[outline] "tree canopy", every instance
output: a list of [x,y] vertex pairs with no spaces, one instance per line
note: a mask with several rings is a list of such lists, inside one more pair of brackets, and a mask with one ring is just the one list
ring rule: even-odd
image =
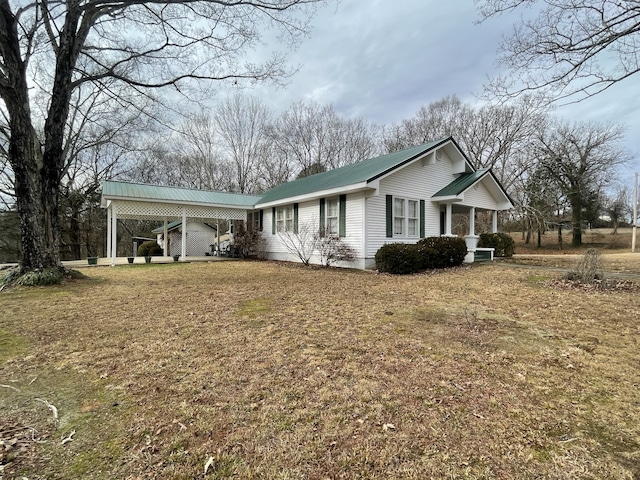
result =
[[567,102],[578,101],[599,93],[639,72],[640,68],[640,1],[631,0],[474,0],[484,21],[492,17],[517,11],[522,15],[510,35],[503,39],[500,49],[499,64],[507,68],[507,75],[491,82],[490,89],[500,96],[510,96],[533,91],[544,91],[553,99]]
[[[8,140],[6,155],[13,179],[17,209],[20,220],[22,253],[21,268],[23,272],[59,266],[59,206],[60,184],[68,166],[64,140],[69,130],[71,103],[82,87],[87,93],[87,98],[98,95],[119,105],[122,110],[138,109],[138,100],[151,98],[150,88],[173,87],[176,94],[195,100],[206,93],[212,81],[277,80],[289,74],[283,54],[276,53],[260,63],[247,60],[247,52],[263,38],[271,26],[277,28],[293,43],[307,31],[314,5],[326,0],[137,0],[117,3],[111,0],[20,2],[0,1],[0,96],[5,123],[3,131]],[[126,95],[118,88],[126,85]]]

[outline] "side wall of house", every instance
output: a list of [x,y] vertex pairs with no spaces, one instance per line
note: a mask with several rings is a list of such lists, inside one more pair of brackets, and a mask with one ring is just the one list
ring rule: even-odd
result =
[[[344,262],[342,266],[358,268],[364,268],[363,260],[364,254],[363,242],[364,236],[363,228],[364,222],[364,207],[365,201],[363,193],[346,194],[345,213],[345,236],[341,239],[354,249],[357,257],[354,262]],[[300,261],[296,254],[287,249],[283,237],[287,234],[273,233],[273,208],[265,208],[263,214],[263,227],[262,234],[267,258],[286,261]],[[311,236],[320,229],[320,199],[315,199],[311,201],[298,203],[298,225],[299,237]],[[311,258],[311,263],[317,264],[321,261],[318,254],[315,250]]]
[[441,159],[432,163],[417,161],[399,170],[384,178],[380,182],[379,195],[368,197],[366,206],[367,218],[366,258],[372,261],[378,249],[386,243],[415,243],[420,239],[419,235],[413,236],[408,235],[387,237],[386,195],[411,200],[424,200],[425,206],[425,217],[424,230],[427,237],[440,235],[440,204],[431,201],[432,196],[455,179],[452,170],[452,163],[444,154]]

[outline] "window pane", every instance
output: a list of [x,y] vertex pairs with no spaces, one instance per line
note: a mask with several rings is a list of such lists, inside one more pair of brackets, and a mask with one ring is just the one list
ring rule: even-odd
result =
[[409,210],[408,215],[411,218],[417,218],[418,216],[418,202],[416,201],[412,200],[408,201],[409,206]]
[[403,227],[404,219],[400,217],[395,217],[394,220],[394,235],[402,235],[403,233]]
[[327,232],[328,234],[337,235],[338,233],[338,219],[334,217],[335,218],[328,218],[327,221],[327,226],[326,224]]
[[336,199],[331,199],[333,200],[329,200],[326,202],[327,210],[327,216],[330,217],[337,217],[338,215],[338,200]]
[[415,219],[409,219],[408,222],[408,235],[413,236],[417,235],[417,220]]
[[402,199],[394,198],[394,215],[398,217],[404,217],[404,199]]

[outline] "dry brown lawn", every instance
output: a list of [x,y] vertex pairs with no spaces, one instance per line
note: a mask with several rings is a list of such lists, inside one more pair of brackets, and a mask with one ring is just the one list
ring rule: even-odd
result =
[[490,263],[410,277],[262,262],[239,261],[191,264],[141,265],[84,269],[89,279],[51,288],[14,289],[0,293],[0,478],[57,479],[225,479],[640,479],[640,363],[639,359],[640,307],[637,291],[596,292],[553,288],[547,281],[559,273]]

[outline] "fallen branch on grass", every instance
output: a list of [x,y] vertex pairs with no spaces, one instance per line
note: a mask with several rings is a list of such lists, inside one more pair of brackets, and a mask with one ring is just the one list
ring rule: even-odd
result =
[[21,391],[17,388],[13,386],[4,384],[0,384],[0,387],[8,388],[13,390],[17,392],[19,392]]
[[67,443],[72,441],[73,439],[73,435],[75,435],[76,431],[74,430],[66,437],[63,436],[62,440],[60,444],[63,445],[64,445]]
[[34,399],[46,405],[52,412],[54,419],[57,420],[58,418],[58,411],[56,407],[54,405],[43,399],[37,398]]

